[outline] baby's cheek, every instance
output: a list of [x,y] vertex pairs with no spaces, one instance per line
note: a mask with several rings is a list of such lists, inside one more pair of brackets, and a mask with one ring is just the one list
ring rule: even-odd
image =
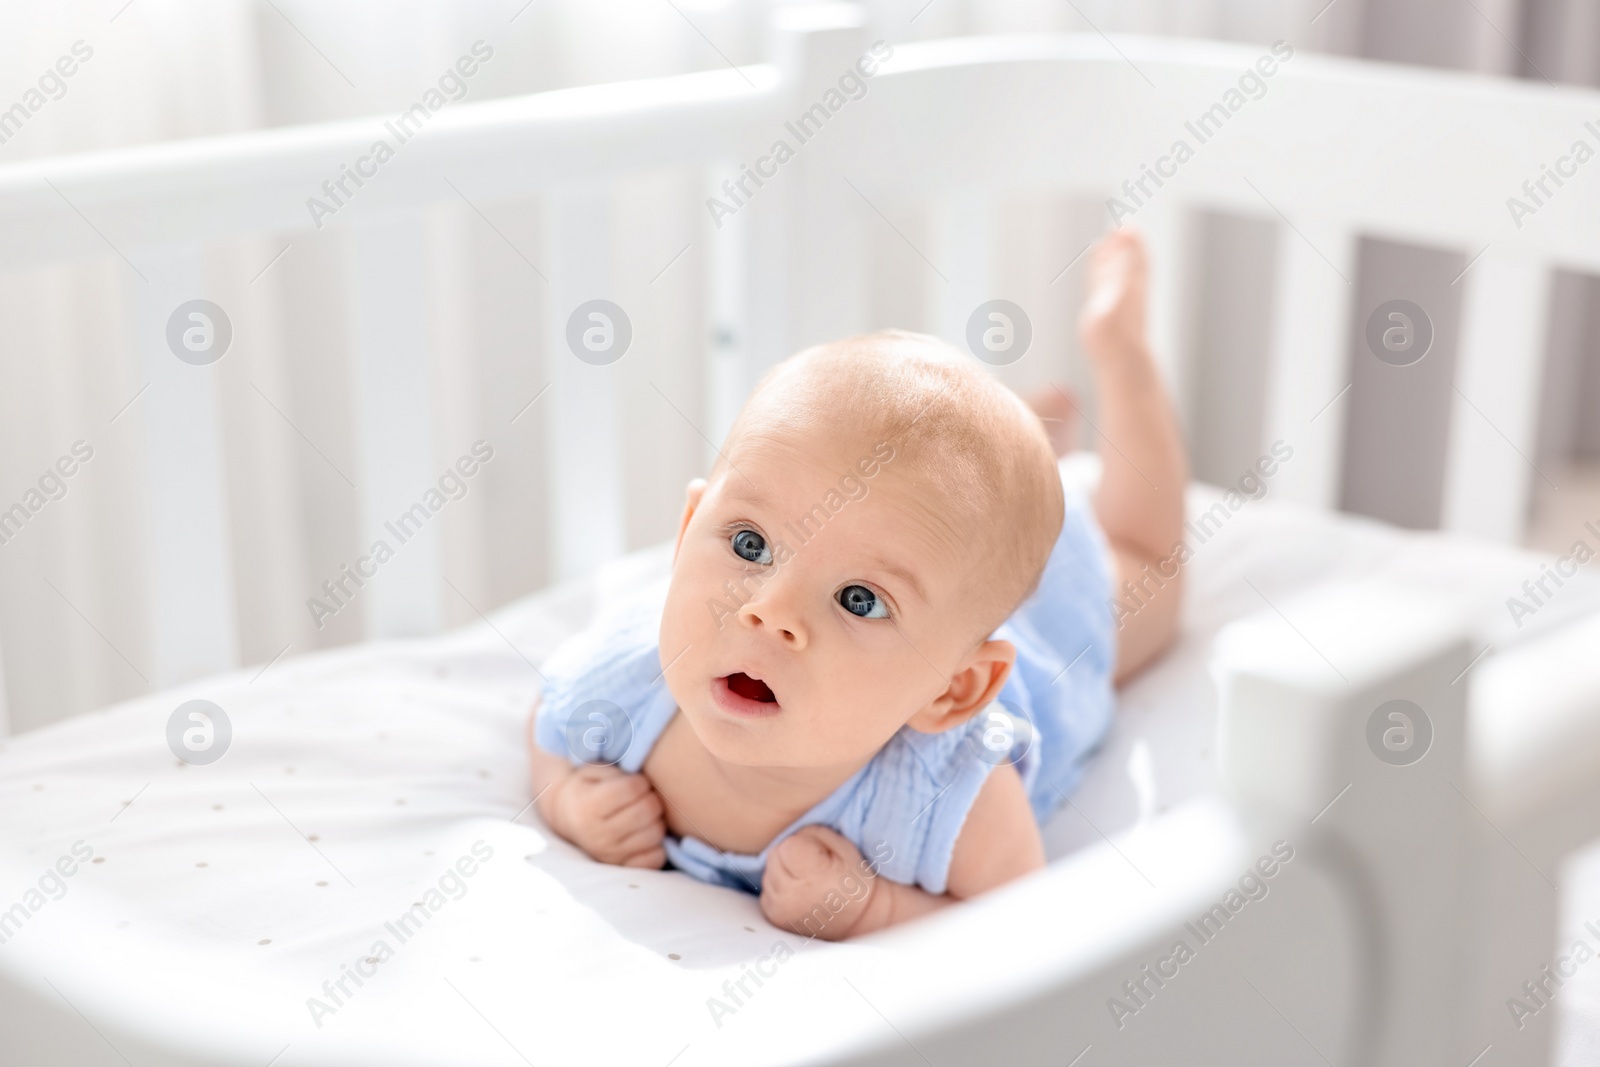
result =
[[[906,705],[912,684],[902,665],[879,661],[860,666],[824,667],[817,673],[826,682],[817,702],[821,721],[816,731],[819,754],[833,760],[844,761],[868,758],[882,748],[909,719],[916,708]],[[923,663],[923,671],[931,670]]]
[[677,666],[692,666],[713,645],[718,627],[712,623],[712,604],[704,602],[710,598],[696,597],[695,584],[689,576],[676,571],[664,606],[660,634],[660,648],[664,664],[683,652],[683,657],[670,673],[677,673]]

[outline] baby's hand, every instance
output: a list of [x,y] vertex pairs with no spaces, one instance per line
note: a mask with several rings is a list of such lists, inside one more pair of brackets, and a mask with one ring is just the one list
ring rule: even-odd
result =
[[551,785],[539,808],[554,831],[602,863],[660,870],[666,859],[662,843],[666,831],[662,799],[643,775],[626,773],[612,766],[588,765],[579,767]]
[[809,824],[778,844],[767,859],[759,905],[767,919],[776,926],[793,930],[800,935],[838,941],[871,925],[862,921],[877,893],[877,878],[864,872],[861,854],[853,843],[829,828]]

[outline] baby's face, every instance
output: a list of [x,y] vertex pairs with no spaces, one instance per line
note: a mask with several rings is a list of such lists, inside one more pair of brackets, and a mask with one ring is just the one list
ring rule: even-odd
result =
[[950,688],[950,678],[977,646],[962,584],[979,561],[971,558],[970,542],[906,457],[897,457],[892,444],[820,428],[747,443],[729,453],[732,464],[694,500],[681,534],[661,628],[661,659],[671,691],[702,743],[719,759],[742,765],[823,768],[861,765],[902,726],[931,727],[923,708]]

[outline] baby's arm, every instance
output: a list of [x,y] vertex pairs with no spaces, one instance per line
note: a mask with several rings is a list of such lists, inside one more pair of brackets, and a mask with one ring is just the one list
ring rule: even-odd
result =
[[1012,766],[1001,766],[991,773],[973,803],[954,848],[943,896],[867,873],[858,848],[847,839],[826,827],[808,826],[781,842],[768,859],[760,902],[763,912],[774,925],[830,941],[866,934],[927,914],[1010,881],[1045,866],[1042,842],[1019,777]]
[[600,862],[625,866],[658,869],[666,864],[662,843],[665,833],[664,810],[661,799],[644,775],[626,773],[612,766],[588,765],[574,767],[565,759],[540,749],[533,735],[538,702],[529,716],[528,741],[532,786],[539,813],[551,830]]
[[[1173,554],[1184,535],[1184,494],[1188,477],[1187,462],[1176,417],[1153,358],[1146,335],[1147,264],[1144,243],[1135,231],[1124,229],[1109,233],[1092,255],[1088,297],[1079,322],[1080,335],[1094,367],[1103,476],[1093,504],[1115,559],[1114,596],[1132,611],[1120,617],[1115,678],[1119,683],[1159,656],[1175,637],[1183,582]],[[1139,592],[1131,598],[1124,584],[1130,581]]]

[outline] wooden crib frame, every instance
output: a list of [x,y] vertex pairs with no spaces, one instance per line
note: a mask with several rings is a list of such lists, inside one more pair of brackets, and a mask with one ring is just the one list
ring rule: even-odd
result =
[[[1526,513],[1552,270],[1600,271],[1600,198],[1573,177],[1519,221],[1504,205],[1600,120],[1600,94],[1322,58],[1271,48],[1088,36],[960,39],[876,50],[857,8],[831,5],[785,11],[768,64],[443,108],[382,180],[344,188],[333,225],[349,227],[360,515],[367,530],[406,510],[436,477],[421,211],[466,196],[451,179],[470,174],[471,205],[536,193],[544,198],[546,243],[527,259],[558,310],[610,293],[610,186],[657,167],[700,168],[708,208],[695,238],[710,250],[704,317],[719,339],[705,355],[702,391],[738,397],[760,371],[805,344],[865,327],[873,267],[863,223],[893,226],[878,205],[909,199],[929,203],[943,256],[927,278],[943,321],[958,322],[991,293],[987,212],[1008,191],[1046,189],[1114,200],[1150,237],[1156,263],[1188,263],[1196,209],[1215,208],[1279,224],[1264,440],[1290,440],[1297,457],[1274,484],[1290,498],[1329,509],[1337,504],[1343,421],[1322,415],[1347,386],[1357,238],[1364,234],[1461,250],[1467,256],[1444,511],[1447,530],[1514,541]],[[1044,936],[1005,948],[982,994],[897,1016],[903,1035],[843,1036],[831,1059],[859,1063],[975,1062],[998,1052],[1009,1063],[1173,1062],[1201,1034],[1281,1019],[1328,1062],[1374,1065],[1464,1064],[1492,1045],[1496,1063],[1548,1063],[1551,1011],[1512,1027],[1506,1001],[1554,959],[1558,896],[1527,897],[1523,864],[1553,876],[1562,857],[1600,833],[1600,682],[1574,653],[1600,635],[1590,622],[1479,663],[1458,619],[1381,589],[1344,590],[1238,626],[1218,646],[1223,765],[1233,795],[1157,819],[1146,847],[1209,847],[1150,904],[1116,912],[1071,954]],[[307,201],[368,152],[383,119],[268,131],[0,167],[0,270],[125,254],[141,364],[155,384],[133,409],[145,440],[153,682],[159,686],[239,666],[239,641],[218,400],[203,368],[175,364],[164,334],[171,308],[206,291],[203,254],[215,241],[310,228]],[[576,575],[619,553],[624,478],[616,385],[607,370],[568,357],[565,312],[548,317],[546,428],[552,575]],[[1303,882],[1285,886],[1280,924],[1243,931],[1216,955],[1255,987],[1148,978],[1185,922],[1206,911],[1279,839],[1302,855]],[[433,542],[394,561],[360,603],[371,637],[429,633],[441,627],[439,550]],[[1158,350],[1181,404],[1194,371],[1188,324],[1196,278],[1175,268],[1158,272],[1152,310]],[[1434,734],[1428,757],[1404,769],[1375,760],[1364,738],[1374,708],[1395,698],[1426,708]],[[1018,898],[976,903],[943,934],[958,944],[1023,902],[1093,897],[1096,858],[1055,867]],[[1242,1047],[1233,1063],[1317,1062],[1292,1036]],[[1252,69],[1268,89],[1233,109],[1228,93]],[[937,965],[928,947],[905,942],[905,966]],[[705,403],[707,434],[727,417],[713,398]],[[770,149],[782,138],[797,150],[779,162]]]

